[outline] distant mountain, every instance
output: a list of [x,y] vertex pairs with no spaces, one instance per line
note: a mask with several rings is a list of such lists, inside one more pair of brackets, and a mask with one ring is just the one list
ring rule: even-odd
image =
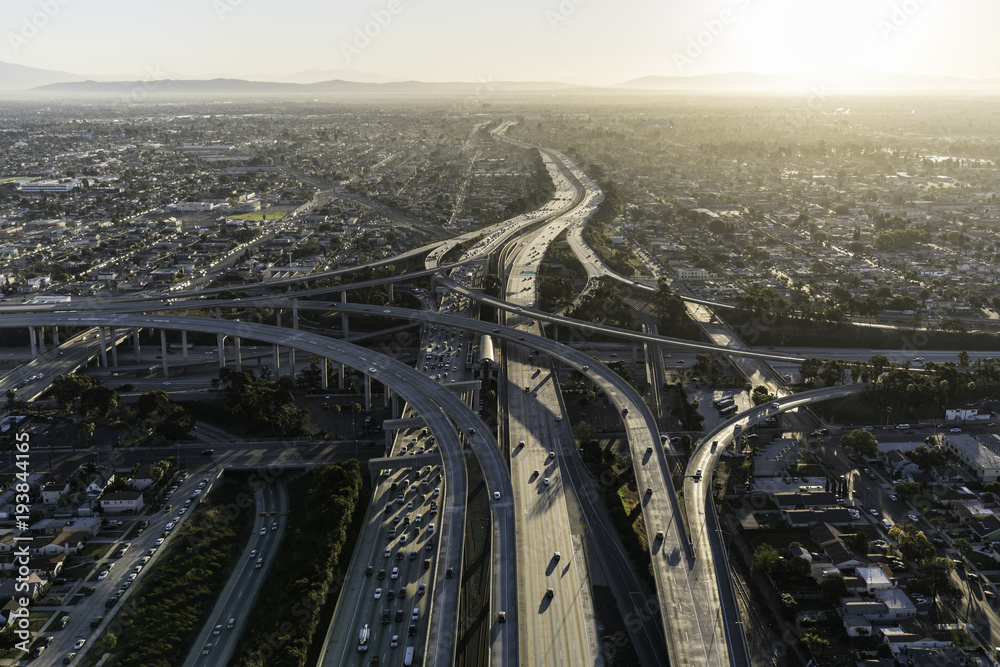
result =
[[83,81],[85,77],[70,73],[29,67],[0,61],[0,91],[12,91],[23,90],[60,82],[72,82]]
[[[377,74],[367,73],[350,69],[338,69],[334,70],[314,68],[275,78],[278,82],[308,84],[336,80],[369,83],[385,83],[399,80]],[[262,79],[266,77],[256,77]]]
[[617,84],[616,89],[677,91],[790,92],[805,91],[820,87],[828,91],[903,92],[962,91],[1000,90],[1000,80],[977,80],[954,77],[942,77],[886,73],[863,70],[844,70],[821,73],[803,73],[767,74],[744,72],[691,76],[648,76]]
[[440,83],[413,81],[378,83],[334,80],[308,84],[252,81],[236,79],[188,80],[169,79],[156,81],[125,81],[105,82],[89,80],[49,84],[37,87],[32,92],[47,94],[70,95],[126,95],[139,87],[151,96],[160,95],[193,95],[206,94],[261,95],[361,93],[390,93],[401,94],[426,93],[470,95],[485,101],[494,92],[516,92],[562,90],[575,87],[569,84],[542,82],[448,82]]

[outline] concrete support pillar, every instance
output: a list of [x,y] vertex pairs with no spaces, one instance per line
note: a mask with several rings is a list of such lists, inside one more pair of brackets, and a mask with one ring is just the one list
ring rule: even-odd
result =
[[217,319],[221,319],[221,307],[216,306],[215,311],[215,318]]
[[281,326],[281,311],[277,309],[275,310],[276,322],[276,327],[280,328]]
[[393,434],[393,429],[384,429],[385,439],[385,456],[389,456],[391,451]]
[[98,327],[101,359],[101,363],[102,367],[107,367],[107,344],[105,332],[104,327]]
[[400,404],[399,399],[397,395],[393,394],[391,398],[391,415],[392,419],[397,419],[401,417]]
[[59,328],[54,326],[53,331],[53,343],[54,347],[60,347],[59,332]]
[[366,412],[371,412],[371,377],[367,373],[364,377],[365,380],[364,385],[364,407]]
[[[342,328],[343,334],[345,341],[349,335],[349,331],[348,316],[346,312],[342,314]],[[348,303],[347,293],[346,289],[340,292],[341,296],[341,303]]]
[[217,351],[219,366],[220,369],[225,368],[226,364],[225,359],[225,353],[224,344],[225,336],[221,333],[217,333]]
[[389,407],[391,398],[391,392],[390,388],[386,385],[383,392],[383,408]]
[[638,363],[639,348],[639,344],[632,344],[632,363],[634,364]]
[[167,346],[166,334],[165,329],[160,328],[161,355],[162,359],[163,376],[165,379],[169,377],[168,363]]
[[289,375],[294,376],[296,371],[295,370],[295,350],[292,346],[288,348],[289,364]]
[[182,356],[184,361],[188,361],[188,350],[187,335],[186,330],[182,330],[181,334],[182,348]]
[[[115,369],[119,366],[117,347],[117,335],[115,327],[110,327],[109,332],[111,340],[111,347],[112,365]],[[103,327],[100,329],[103,336]]]
[[242,371],[241,344],[241,339],[237,335],[234,339],[235,359],[237,373]]
[[141,360],[140,353],[141,355],[141,350],[139,338],[139,331],[137,327],[133,327],[132,331],[134,354],[135,363],[139,363]]
[[29,335],[29,339],[31,352],[31,356],[34,360],[38,355],[37,345],[36,338],[36,331],[34,327],[28,327]]
[[276,379],[280,370],[279,349],[279,345],[274,345],[273,349],[273,353],[274,377]]
[[44,355],[46,353],[45,338],[45,327],[40,327],[38,330],[38,341],[39,353]]
[[340,390],[344,390],[346,386],[345,379],[345,366],[342,362],[339,365],[338,386]]
[[321,386],[323,390],[328,389],[328,367],[329,361],[324,358],[321,361]]
[[297,331],[299,327],[298,304],[298,300],[293,298],[292,309],[292,328]]
[[394,296],[394,283],[389,282],[388,285],[388,299],[389,305],[392,305],[393,300]]

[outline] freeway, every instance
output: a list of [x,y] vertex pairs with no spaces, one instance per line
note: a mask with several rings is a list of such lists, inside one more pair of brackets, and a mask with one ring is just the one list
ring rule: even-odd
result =
[[712,471],[729,443],[742,431],[770,416],[810,405],[817,402],[858,394],[864,390],[864,384],[833,387],[801,393],[746,410],[720,425],[701,440],[690,457],[684,480],[684,494],[688,528],[692,548],[697,557],[693,569],[693,576],[700,579],[712,579],[718,581],[719,588],[713,593],[712,608],[718,610],[727,634],[734,665],[750,665],[749,657],[738,619],[739,612],[732,589],[732,583],[718,530],[712,494]]
[[261,587],[279,549],[287,523],[288,495],[283,483],[262,485],[258,482],[254,487],[254,499],[258,512],[252,528],[251,537],[239,562],[233,570],[205,624],[192,645],[183,667],[208,667],[230,663],[250,612],[253,608]]
[[[78,326],[147,327],[235,335],[287,346],[339,362],[378,378],[414,405],[439,437],[442,452],[445,457],[446,493],[445,505],[451,509],[442,519],[439,539],[446,540],[455,548],[438,551],[439,567],[460,568],[464,539],[466,483],[464,462],[459,439],[452,422],[469,442],[480,459],[489,492],[510,493],[510,481],[496,444],[483,422],[443,386],[429,381],[409,367],[384,355],[314,334],[251,323],[188,317],[82,313],[22,314],[5,316],[2,323],[6,327],[53,326]],[[510,566],[492,574],[505,581],[510,601],[516,599],[516,581],[513,522],[508,508],[492,507],[494,525],[509,530],[495,542],[495,548],[507,550],[503,560]],[[438,635],[428,638],[428,652],[435,652],[427,664],[448,665],[453,661],[457,635],[454,625],[438,624]],[[439,586],[432,599],[434,612],[457,623],[458,590]]]
[[[543,355],[525,347],[508,345],[505,360],[507,434],[511,451],[512,500],[518,517],[517,533],[521,556],[520,591],[523,611],[519,631],[522,638],[522,665],[603,665],[597,645],[598,636],[585,557],[571,531],[560,460],[566,448],[562,443],[573,440],[567,424],[561,424],[564,410],[551,362]],[[556,218],[526,238],[512,261],[506,289],[507,299],[513,304],[534,305],[537,289],[534,271],[549,244],[581,209],[582,204],[565,216]],[[541,338],[539,323],[516,315],[508,315],[509,326]],[[557,194],[565,194],[573,185],[562,173],[557,173]]]

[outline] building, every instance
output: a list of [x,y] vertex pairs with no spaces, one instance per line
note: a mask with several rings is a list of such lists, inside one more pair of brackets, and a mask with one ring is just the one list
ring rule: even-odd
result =
[[125,492],[117,492],[105,494],[100,501],[102,511],[107,514],[138,514],[144,506],[142,493],[134,491],[129,491]]
[[991,411],[980,412],[979,408],[971,407],[965,408],[947,409],[945,412],[945,420],[948,422],[980,422],[989,421],[994,417]]
[[710,280],[712,277],[710,273],[704,268],[683,267],[674,269],[678,279],[688,281],[703,281]]
[[865,590],[870,593],[877,590],[890,589],[894,587],[893,583],[889,578],[885,571],[879,565],[870,565],[856,567],[856,575],[864,582]]
[[942,437],[942,448],[969,468],[978,481],[985,484],[990,482],[997,481],[1000,476],[1000,455],[996,452],[1000,447],[1000,439],[995,435],[986,436],[988,444],[984,444],[972,436],[965,434],[949,434]]
[[21,193],[29,194],[32,193],[67,193],[80,186],[79,181],[71,180],[66,180],[62,181],[49,179],[51,180],[38,180],[27,183],[21,183],[19,189]]

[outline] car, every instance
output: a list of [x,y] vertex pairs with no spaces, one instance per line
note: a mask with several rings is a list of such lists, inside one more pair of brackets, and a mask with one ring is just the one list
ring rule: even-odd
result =
[[560,422],[561,422],[562,418],[562,416],[560,415],[556,415],[555,417],[555,421]]
[[64,657],[62,661],[63,664],[69,664],[76,658],[77,654],[76,652],[71,652]]
[[155,544],[156,546],[160,546],[164,542],[164,538],[161,537],[156,539]]
[[695,476],[696,479],[700,479],[701,478],[703,473],[702,469],[697,469]]
[[76,650],[83,648],[87,641],[85,638],[82,638],[77,640],[74,644],[73,648]]
[[896,502],[897,500],[897,496],[895,495],[890,495],[889,497],[891,501]]
[[474,435],[476,434],[476,432],[475,428],[470,427],[468,430],[469,434]]
[[391,555],[391,550],[387,548],[387,549],[384,550],[384,556],[385,558],[389,558]]
[[259,569],[262,568],[263,561],[263,557],[258,557],[256,562],[255,565],[255,569]]
[[214,454],[214,449],[208,448],[207,449],[203,449],[201,452],[202,455],[210,455]]
[[374,569],[373,565],[369,565],[366,570],[366,576],[372,576]]
[[421,596],[425,594],[426,590],[426,583],[422,583],[418,585],[417,594]]
[[390,578],[394,580],[399,578],[399,572],[398,567],[393,567],[390,576]]
[[256,549],[252,549],[250,553],[250,558],[251,560],[255,558],[257,554],[257,550]]
[[949,429],[949,432],[952,433],[960,433],[962,432],[961,428],[954,427],[954,428]]
[[779,403],[777,402],[773,402],[770,406],[774,409],[779,409],[780,407]]
[[134,581],[137,576],[138,573],[135,572],[131,573],[127,576],[127,581],[132,582],[130,581]]
[[103,616],[95,616],[90,623],[90,627],[95,630],[100,624],[103,620]]
[[446,570],[446,578],[450,579],[454,577],[454,568],[450,567]]
[[495,500],[499,500],[501,497],[501,495],[499,491],[495,491],[493,495]]
[[395,591],[391,589],[387,591],[386,595],[386,599],[390,601],[394,600],[396,596]]
[[222,629],[222,625],[220,624],[216,624],[213,630],[213,634],[215,635],[219,635],[220,634]]
[[548,588],[546,592],[546,597],[549,598],[553,598],[554,596],[554,592],[552,588]]
[[207,643],[204,647],[202,651],[202,655],[208,655],[210,652],[212,648],[213,644],[211,643]]
[[546,487],[547,486],[550,484],[550,478],[546,477],[543,479],[543,483]]
[[919,517],[917,515],[913,514],[909,514],[908,517],[912,522],[916,522],[919,521]]
[[98,582],[106,579],[109,574],[109,571],[105,570],[100,572],[97,578]]
[[399,641],[399,637],[398,634],[394,634],[391,638],[390,643],[390,647],[394,648],[399,646],[398,645]]
[[230,618],[227,624],[227,628],[231,629],[234,627],[236,618],[232,617],[234,618]]
[[266,528],[262,527],[259,532],[259,534],[262,536],[267,534]]
[[383,589],[381,588],[376,588],[374,594],[374,599],[380,599],[382,595]]
[[879,514],[878,510],[875,508],[870,508],[870,513],[875,516],[878,516]]

